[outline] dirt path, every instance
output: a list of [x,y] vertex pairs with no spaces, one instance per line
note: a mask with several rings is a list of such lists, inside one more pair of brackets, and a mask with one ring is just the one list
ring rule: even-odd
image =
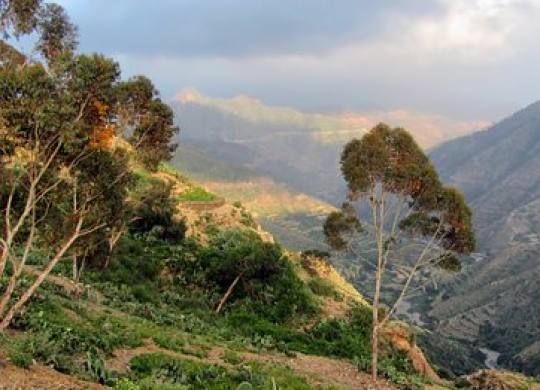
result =
[[[306,379],[311,385],[326,387],[333,386],[339,389],[348,390],[364,389],[377,390],[397,390],[397,388],[386,382],[382,381],[376,383],[372,381],[369,375],[358,371],[356,367],[349,363],[328,358],[298,354],[294,357],[288,357],[284,355],[271,353],[263,354],[257,354],[249,352],[234,352],[244,361],[255,361],[265,364],[289,367],[295,374]],[[142,354],[162,352],[185,359],[232,368],[234,366],[222,360],[223,353],[228,350],[221,347],[215,347],[208,352],[208,356],[203,359],[163,349],[153,344],[149,344],[145,346],[133,349],[122,349],[115,352],[115,357],[106,362],[108,368],[120,371],[125,371],[129,369],[129,361],[134,357]]]
[[0,390],[69,390],[103,390],[108,389],[98,384],[84,382],[58,372],[51,368],[38,365],[34,365],[28,370],[17,367],[10,363],[6,363],[5,359],[0,352],[0,361],[5,364],[0,364]]

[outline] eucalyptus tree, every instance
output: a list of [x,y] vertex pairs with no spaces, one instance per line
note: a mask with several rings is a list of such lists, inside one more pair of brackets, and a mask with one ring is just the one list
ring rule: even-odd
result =
[[[452,271],[460,270],[459,254],[469,253],[476,248],[472,225],[472,214],[462,194],[456,189],[444,187],[434,167],[410,134],[402,128],[392,128],[382,122],[359,139],[354,139],[345,145],[341,158],[341,171],[347,184],[348,200],[339,212],[333,212],[327,218],[324,225],[324,233],[332,249],[352,251],[364,261],[368,261],[357,248],[358,237],[370,231],[375,235],[376,253],[374,280],[372,337],[372,377],[377,378],[377,364],[379,352],[379,337],[381,329],[395,313],[399,304],[414,285],[417,274],[426,268],[437,267]],[[405,260],[395,251],[404,239],[409,239],[416,251],[397,297],[386,312],[380,310],[381,291],[383,287],[383,277],[389,266]],[[363,222],[361,216],[368,216],[369,223]]]
[[[74,279],[80,278],[81,264],[79,260],[89,246],[98,244],[105,234],[110,242],[116,242],[127,222],[126,200],[132,177],[128,163],[132,153],[118,141],[128,129],[119,120],[135,92],[136,81],[121,82],[119,64],[100,54],[75,54],[77,28],[72,24],[61,6],[36,0],[0,0],[0,20],[3,32],[0,48],[0,204],[2,212],[0,216],[0,278],[7,277],[7,285],[0,285],[0,330],[5,329],[16,314],[40,286],[59,261],[70,255],[73,259]],[[144,127],[144,137],[136,152],[143,149],[151,154],[154,167],[169,156],[174,147],[168,144],[175,133],[171,114],[158,98],[156,89],[151,85],[151,94],[146,96],[146,107],[134,106],[131,115],[136,118],[134,136],[140,138],[138,127]],[[37,252],[41,256],[43,265],[37,277],[17,300],[13,297],[27,260]],[[11,37],[17,37],[36,32],[35,51],[37,57],[18,52],[10,43]]]

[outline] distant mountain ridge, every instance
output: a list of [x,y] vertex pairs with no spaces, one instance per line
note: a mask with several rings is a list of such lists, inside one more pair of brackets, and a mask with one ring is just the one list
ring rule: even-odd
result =
[[222,161],[251,171],[259,175],[267,176],[298,191],[338,205],[343,199],[344,187],[339,170],[339,159],[343,145],[354,137],[360,138],[365,131],[381,121],[406,127],[417,137],[426,148],[431,147],[439,142],[480,128],[484,123],[457,123],[441,117],[397,111],[371,114],[347,113],[333,115],[306,113],[290,108],[265,106],[261,101],[244,96],[229,99],[213,98],[191,89],[183,91],[171,104],[182,132],[182,141],[199,149]]
[[[240,95],[233,98],[216,98],[205,95],[191,87],[180,92],[174,100],[175,105],[196,105],[210,107],[224,114],[230,115],[247,122],[269,125],[286,126],[286,132],[297,130],[318,133],[322,133],[318,140],[330,140],[334,134],[338,140],[347,141],[360,132],[368,130],[381,121],[391,125],[404,127],[411,131],[422,146],[426,148],[430,148],[444,141],[470,133],[486,127],[490,123],[483,121],[459,122],[439,115],[426,114],[401,110],[370,112],[345,112],[332,114],[310,113],[305,113],[295,109],[286,107],[274,107],[268,106],[258,99],[244,95]],[[237,131],[230,127],[229,131]],[[188,123],[179,118],[180,121]]]

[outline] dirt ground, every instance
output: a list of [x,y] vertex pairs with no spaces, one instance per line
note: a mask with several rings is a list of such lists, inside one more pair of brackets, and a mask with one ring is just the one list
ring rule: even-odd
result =
[[[84,382],[58,372],[48,367],[38,365],[34,365],[28,370],[16,367],[8,362],[6,365],[0,363],[0,390],[78,390],[82,389],[93,390],[107,389],[99,384]],[[0,360],[5,363],[5,359]]]

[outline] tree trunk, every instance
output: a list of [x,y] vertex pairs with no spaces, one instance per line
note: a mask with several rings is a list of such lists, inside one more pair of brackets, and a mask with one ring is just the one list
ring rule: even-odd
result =
[[105,260],[103,268],[105,269],[109,267],[111,258],[115,249],[117,243],[123,234],[124,230],[124,226],[122,226],[119,230],[118,232],[112,234],[108,239],[109,251]]
[[234,289],[238,283],[244,272],[243,270],[234,280],[226,292],[215,311],[216,314],[219,314],[221,311],[226,302],[234,290]]
[[17,274],[14,270],[13,273],[10,279],[7,289],[4,293],[4,294],[0,303],[0,316],[2,316],[11,297],[17,283]]
[[373,380],[377,380],[378,373],[377,368],[378,361],[379,343],[379,320],[378,313],[379,315],[381,278],[380,272],[378,269],[376,277],[376,283],[373,302],[373,309],[372,339],[372,357],[371,366],[372,376]]
[[378,363],[379,343],[379,317],[380,293],[385,264],[384,263],[384,223],[385,217],[384,212],[385,200],[384,193],[378,199],[376,191],[374,187],[372,194],[373,220],[373,224],[376,230],[376,237],[378,257],[377,262],[377,266],[375,278],[375,288],[373,300],[372,315],[373,322],[372,327],[372,354],[371,367],[372,379],[376,382],[378,375],[377,367]]
[[0,324],[0,331],[4,331],[9,325],[13,317],[32,296],[37,288],[42,284],[45,279],[77,238],[80,236],[80,230],[82,225],[83,219],[81,218],[78,223],[74,233],[69,237],[56,254],[54,258],[49,263],[31,286],[26,291],[21,297],[8,311]]

